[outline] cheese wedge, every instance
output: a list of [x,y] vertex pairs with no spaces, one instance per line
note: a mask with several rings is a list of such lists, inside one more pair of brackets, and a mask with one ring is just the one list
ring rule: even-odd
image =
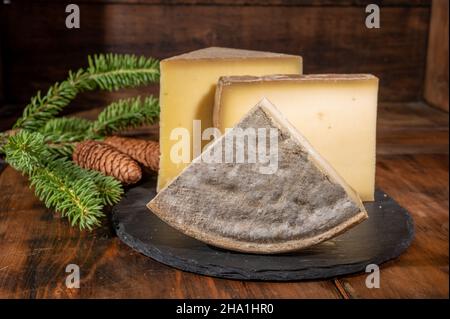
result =
[[[231,130],[210,144],[200,156],[193,160],[172,183],[160,191],[154,199],[148,204],[148,208],[165,222],[184,233],[206,243],[222,248],[244,252],[270,254],[298,250],[321,242],[339,234],[367,218],[367,213],[359,197],[293,126],[285,120],[282,114],[265,99],[254,108]],[[252,158],[251,149],[261,153],[261,147],[266,150],[268,145],[277,151],[270,156],[277,155],[277,168],[270,172],[266,170],[268,163],[264,161],[249,161],[239,163],[237,159],[232,162],[224,161],[229,150],[247,149],[247,158]],[[249,139],[236,139],[234,148],[228,148],[227,141],[233,141],[239,132],[254,132],[270,132],[271,139],[258,139],[257,149],[250,147]],[[216,162],[206,161],[208,154],[219,154]]]
[[327,75],[281,75],[258,77],[239,76],[235,77],[222,77],[219,81],[216,93],[214,112],[214,125],[223,132],[225,128],[233,127],[250,109],[250,105],[254,105],[261,99],[265,97],[272,101],[289,120],[308,140],[314,147],[334,168],[347,182],[354,189],[358,192],[363,201],[370,201],[374,199],[375,179],[376,133],[378,80],[375,76],[364,74],[331,74]]
[[[302,74],[302,58],[298,56],[274,53],[212,47],[165,59],[160,64],[161,73],[160,86],[160,103],[161,107],[160,120],[160,166],[158,180],[158,190],[166,185],[181,172],[181,171],[192,159],[200,154],[203,146],[207,144],[207,139],[195,145],[193,133],[193,120],[200,120],[201,128],[200,134],[206,129],[213,126],[212,117],[216,84],[220,76],[229,75],[258,75],[287,73],[288,74]],[[176,133],[179,128],[187,129],[191,138],[189,142],[190,146],[189,154],[184,154],[188,160],[175,160],[170,156],[173,146],[180,140]]]

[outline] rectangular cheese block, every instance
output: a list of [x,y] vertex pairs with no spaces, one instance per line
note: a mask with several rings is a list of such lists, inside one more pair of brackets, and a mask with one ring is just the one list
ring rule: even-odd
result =
[[[193,124],[195,120],[201,120],[201,132],[213,126],[212,117],[214,102],[214,96],[217,82],[220,76],[233,75],[253,75],[257,76],[271,74],[302,74],[302,58],[298,56],[256,51],[211,47],[166,59],[160,62],[161,75],[160,84],[160,103],[161,107],[160,120],[160,165],[157,190],[161,189],[176,177],[187,164],[201,152],[201,148],[207,144],[208,139],[194,145],[198,139],[193,133],[194,129]],[[182,154],[183,159],[170,157],[174,146],[181,141],[181,135],[186,129],[189,134],[190,154]]]
[[378,88],[378,80],[375,76],[366,74],[329,74],[325,75],[279,75],[258,77],[246,76],[221,77],[217,87],[214,111],[214,125],[223,132],[228,128],[233,127],[249,110],[251,105],[255,105],[261,98],[266,98],[276,105],[286,117],[308,140],[314,147],[335,169],[353,189],[357,191],[364,202],[374,200],[377,102]]

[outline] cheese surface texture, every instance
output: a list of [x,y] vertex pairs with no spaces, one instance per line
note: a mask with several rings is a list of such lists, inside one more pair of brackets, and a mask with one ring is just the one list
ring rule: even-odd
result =
[[[359,197],[334,170],[313,148],[307,141],[283,116],[268,100],[262,100],[232,129],[209,145],[201,155],[193,160],[172,183],[158,193],[147,206],[154,213],[171,226],[190,236],[212,245],[232,250],[254,253],[279,253],[302,249],[334,237],[367,218],[367,214]],[[272,132],[270,140],[258,137],[258,153],[263,144],[266,151],[268,145],[276,151],[277,167],[269,173],[261,168],[267,168],[267,161],[230,162],[222,161],[230,149],[239,150],[247,149],[247,157],[251,159],[251,154],[250,139],[236,139],[233,148],[228,148],[227,143],[241,132],[262,134],[261,131]],[[208,154],[222,154],[222,160],[213,162],[205,160]]]
[[353,189],[357,191],[364,201],[372,201],[374,197],[375,178],[376,126],[378,86],[378,80],[375,76],[364,74],[331,74],[327,75],[280,75],[260,77],[238,76],[222,77],[218,84],[214,109],[214,125],[222,131],[235,125],[256,102],[265,97],[275,104],[284,115],[307,139],[320,154],[325,158]]
[[[199,155],[198,147],[193,149],[193,120],[201,120],[201,131],[213,126],[212,117],[216,85],[220,76],[231,75],[252,75],[281,74],[302,74],[302,60],[300,56],[254,51],[212,47],[162,60],[160,64],[161,73],[160,86],[160,104],[161,108],[160,119],[160,166],[158,178],[158,191],[165,186],[178,175],[181,171],[195,156]],[[173,160],[170,155],[172,148],[178,141],[176,133],[171,140],[171,135],[176,128],[185,128],[190,134],[190,151],[187,157],[191,160],[181,162]],[[209,141],[202,141],[200,145],[205,146]]]

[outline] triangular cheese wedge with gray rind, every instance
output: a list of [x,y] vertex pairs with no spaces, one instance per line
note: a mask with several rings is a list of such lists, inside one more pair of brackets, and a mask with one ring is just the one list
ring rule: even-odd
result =
[[[308,142],[283,116],[268,100],[262,100],[232,129],[210,144],[201,156],[193,160],[171,184],[161,190],[153,200],[148,204],[148,208],[167,223],[187,235],[214,246],[242,252],[268,254],[287,252],[302,249],[329,239],[343,232],[367,218],[367,214],[361,201],[358,196],[323,158],[316,152]],[[262,167],[267,167],[269,162],[237,163],[210,163],[201,158],[206,154],[217,154],[225,150],[227,137],[242,129],[264,129],[277,131],[277,167],[269,174]],[[268,137],[265,142],[267,147],[270,141]]]

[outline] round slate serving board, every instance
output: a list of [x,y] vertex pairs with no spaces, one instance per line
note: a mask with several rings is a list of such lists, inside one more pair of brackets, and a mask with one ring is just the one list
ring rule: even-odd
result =
[[128,190],[122,200],[113,209],[113,221],[118,237],[125,243],[137,251],[162,263],[186,271],[216,277],[246,280],[260,280],[283,281],[327,278],[364,271],[368,264],[380,264],[398,256],[408,248],[414,236],[414,228],[412,219],[408,212],[382,191],[377,190],[375,202],[364,204],[370,216],[367,220],[341,235],[330,240],[299,252],[277,255],[256,255],[228,251],[210,246],[187,236],[181,233],[165,223],[147,209],[146,204],[156,195],[155,188],[156,182],[153,180]]

